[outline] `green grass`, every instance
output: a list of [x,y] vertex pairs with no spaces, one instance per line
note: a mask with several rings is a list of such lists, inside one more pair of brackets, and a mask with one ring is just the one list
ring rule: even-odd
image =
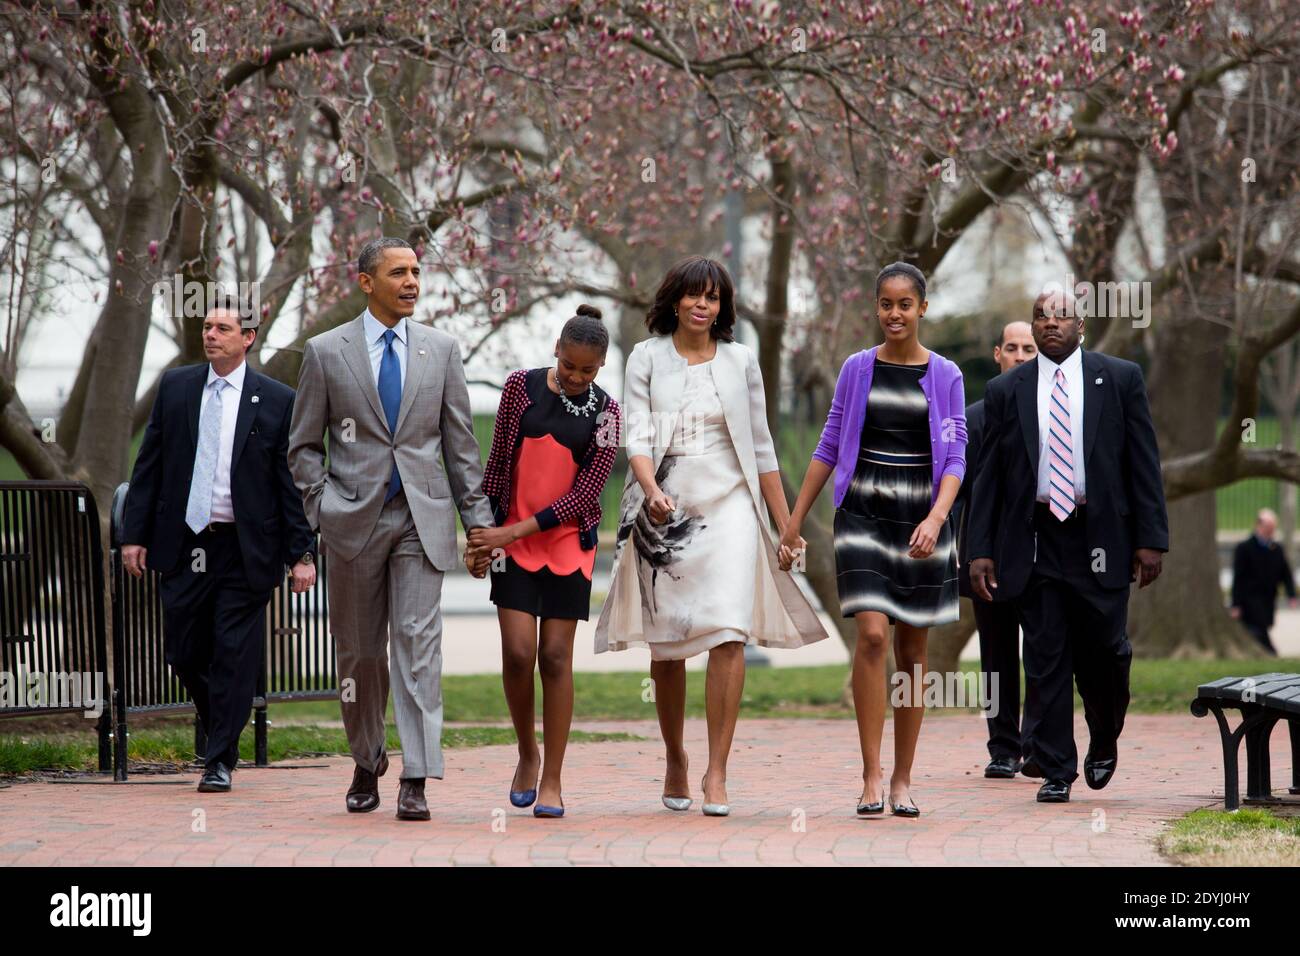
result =
[[1160,850],[1180,864],[1200,866],[1300,866],[1300,816],[1292,807],[1280,812],[1264,808],[1243,808],[1236,811],[1199,809],[1177,821],[1159,840]]
[[[98,766],[98,745],[91,734],[65,732],[47,733],[39,732],[0,735],[0,776],[27,773],[38,770],[94,771]],[[180,767],[192,762],[194,740],[192,718],[181,716],[166,721],[152,720],[149,728],[130,731],[128,754],[129,763],[168,764]],[[268,756],[271,762],[310,756],[348,754],[345,732],[340,728],[305,725],[274,726],[268,733]],[[442,740],[443,746],[450,749],[494,745],[512,745],[517,741],[513,729],[508,727],[445,727]],[[573,729],[569,738],[571,743],[639,740],[637,736],[625,733],[596,733]],[[254,760],[254,736],[251,724],[240,737],[240,758],[250,762]],[[386,746],[395,752],[401,749],[395,727],[389,725]]]

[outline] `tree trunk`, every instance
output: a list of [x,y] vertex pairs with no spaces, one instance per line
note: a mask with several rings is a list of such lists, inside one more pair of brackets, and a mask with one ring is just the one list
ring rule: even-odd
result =
[[[1250,653],[1251,639],[1228,615],[1220,584],[1216,542],[1216,509],[1213,491],[1177,499],[1169,504],[1170,550],[1163,558],[1162,576],[1145,589],[1131,591],[1128,632],[1136,655],[1147,657],[1241,657]],[[1217,397],[1226,362],[1227,325],[1182,314],[1176,309],[1160,309],[1153,318],[1155,344],[1149,387],[1153,418],[1162,461],[1213,446],[1216,437],[1216,408],[1206,409],[1207,383],[1213,383],[1208,392]],[[1210,413],[1188,413],[1196,408]]]

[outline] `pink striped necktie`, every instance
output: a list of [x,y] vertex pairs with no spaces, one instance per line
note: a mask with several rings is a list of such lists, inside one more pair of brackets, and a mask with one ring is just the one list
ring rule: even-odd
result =
[[1065,386],[1065,377],[1062,370],[1057,368],[1049,406],[1049,509],[1058,520],[1063,521],[1074,511],[1075,503],[1073,464],[1073,447],[1068,395]]

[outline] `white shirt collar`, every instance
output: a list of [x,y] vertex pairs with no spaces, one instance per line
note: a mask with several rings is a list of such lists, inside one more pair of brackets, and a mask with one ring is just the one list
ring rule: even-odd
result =
[[[367,345],[373,344],[382,338],[388,327],[381,322],[366,308],[363,314],[363,321]],[[393,328],[397,339],[405,345],[407,341],[407,319],[403,316]]]
[[247,369],[247,361],[242,361],[235,369],[226,376],[221,376],[216,373],[214,368],[209,363],[209,373],[204,387],[210,386],[219,378],[223,378],[229,387],[238,393],[242,391]]
[[1059,365],[1040,350],[1037,357],[1039,364],[1039,377],[1053,381],[1058,368],[1064,371],[1067,381],[1073,381],[1081,374],[1082,346],[1080,345]]

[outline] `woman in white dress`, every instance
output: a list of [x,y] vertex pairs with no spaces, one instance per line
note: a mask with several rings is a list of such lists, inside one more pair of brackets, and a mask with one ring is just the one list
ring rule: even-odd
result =
[[780,567],[764,504],[781,534],[790,516],[767,420],[762,379],[754,351],[732,340],[735,321],[733,282],[720,262],[693,256],[676,264],[663,279],[646,322],[653,336],[634,347],[626,362],[624,407],[629,474],[623,493],[610,590],[596,628],[596,652],[642,646],[650,648],[654,699],[668,758],[662,802],[673,811],[690,807],[688,759],[683,743],[687,658],[707,651],[706,702],[710,760],[702,784],[706,815],[728,814],[727,766],[744,684],[744,645],[796,648],[829,636],[792,576]]

